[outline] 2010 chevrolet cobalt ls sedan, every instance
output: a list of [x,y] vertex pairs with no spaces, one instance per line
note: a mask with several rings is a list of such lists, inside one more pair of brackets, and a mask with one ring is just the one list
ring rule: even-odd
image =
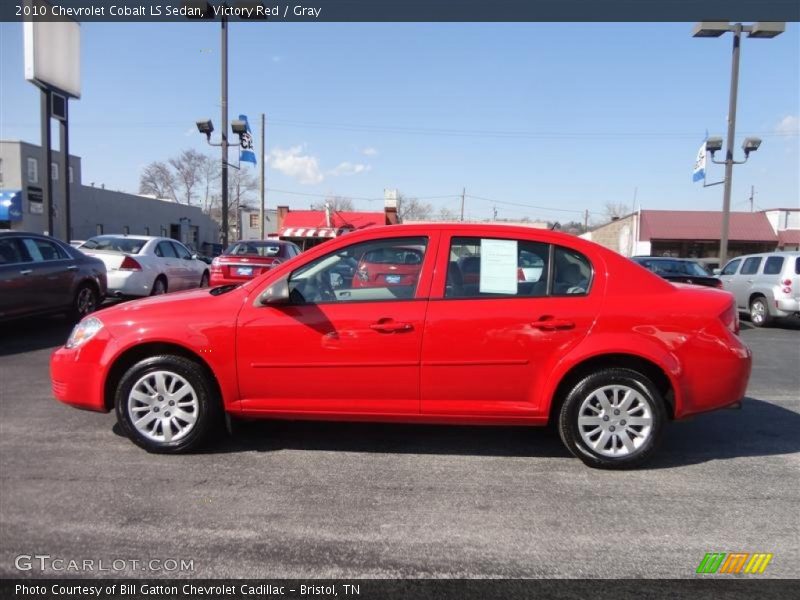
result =
[[[592,467],[623,468],[637,465],[652,455],[667,421],[735,404],[743,397],[751,368],[751,353],[738,337],[738,316],[731,294],[715,289],[674,285],[621,256],[590,242],[556,232],[497,225],[427,224],[390,226],[347,234],[291,259],[243,285],[196,290],[122,304],[80,322],[50,362],[54,395],[64,403],[96,411],[115,410],[120,425],[134,443],[153,452],[181,452],[197,447],[226,417],[379,421],[503,425],[543,425],[555,421],[568,450]],[[364,256],[405,256],[411,251],[421,259],[415,276],[362,287],[357,277],[341,277],[342,265],[365,264]],[[521,279],[518,273],[522,254],[540,266]],[[460,269],[464,263],[472,264],[469,278]]]

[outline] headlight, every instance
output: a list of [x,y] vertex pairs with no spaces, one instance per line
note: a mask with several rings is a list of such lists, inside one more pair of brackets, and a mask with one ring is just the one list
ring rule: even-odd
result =
[[69,349],[77,347],[85,343],[97,334],[103,327],[102,321],[95,317],[90,317],[83,320],[74,327],[64,347]]

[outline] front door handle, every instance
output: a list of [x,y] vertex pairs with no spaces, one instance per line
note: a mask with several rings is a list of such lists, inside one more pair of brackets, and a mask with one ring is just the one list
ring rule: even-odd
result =
[[550,315],[545,315],[536,321],[530,323],[531,327],[546,331],[574,329],[575,323],[572,321],[564,319],[557,319]]
[[21,270],[20,273],[22,275],[28,275],[32,273],[32,270],[30,269],[24,269],[26,270]]
[[372,324],[371,323],[370,328],[376,331],[383,333],[405,332],[413,330],[413,326],[411,323],[401,322],[396,322],[392,320],[382,320]]
[[74,265],[70,266],[69,266],[65,269],[68,271],[77,271],[78,269],[78,267]]

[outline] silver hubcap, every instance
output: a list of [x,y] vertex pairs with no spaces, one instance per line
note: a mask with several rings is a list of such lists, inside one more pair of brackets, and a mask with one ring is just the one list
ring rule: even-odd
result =
[[752,304],[751,309],[751,320],[757,323],[763,322],[766,311],[766,307],[761,301],[757,301]]
[[625,385],[603,386],[589,394],[581,404],[578,415],[578,426],[581,437],[586,444],[598,454],[609,457],[620,457],[629,455],[637,451],[648,439],[652,431],[653,417],[651,407],[647,399],[637,390]]
[[131,421],[138,432],[150,440],[161,442],[174,442],[184,437],[194,428],[199,412],[199,403],[196,392],[186,379],[175,373],[168,371],[156,371],[143,376],[133,386],[128,399],[128,410]]
[[86,315],[94,310],[95,306],[94,294],[92,290],[88,288],[84,288],[79,291],[76,302],[78,313],[82,315]]

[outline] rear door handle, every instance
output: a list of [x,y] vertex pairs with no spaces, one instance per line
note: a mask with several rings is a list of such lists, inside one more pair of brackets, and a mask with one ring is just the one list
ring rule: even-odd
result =
[[369,328],[382,333],[404,332],[413,330],[413,326],[411,323],[399,322],[388,320],[382,320],[378,322],[371,324]]
[[22,275],[28,275],[32,273],[32,271],[31,269],[27,269],[25,270],[21,270],[20,273]]
[[65,269],[68,271],[77,271],[78,269],[78,267],[74,265],[70,266],[69,266]]
[[531,327],[545,331],[573,329],[575,326],[575,322],[563,319],[556,319],[549,315],[545,315],[538,320],[530,323]]

